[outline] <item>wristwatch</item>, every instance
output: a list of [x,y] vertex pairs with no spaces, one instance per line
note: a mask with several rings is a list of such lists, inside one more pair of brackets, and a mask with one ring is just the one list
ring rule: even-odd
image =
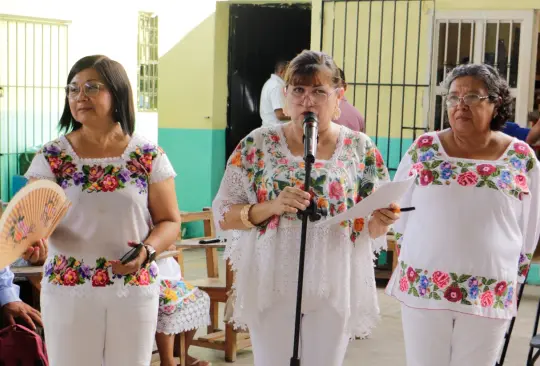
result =
[[148,264],[155,260],[155,259],[157,255],[156,251],[151,245],[145,244],[143,245],[147,253],[147,257],[145,261],[142,265],[142,267],[144,267]]

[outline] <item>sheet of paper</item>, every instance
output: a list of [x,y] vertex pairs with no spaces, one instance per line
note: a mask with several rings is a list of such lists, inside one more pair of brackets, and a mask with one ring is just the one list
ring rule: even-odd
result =
[[324,226],[341,223],[343,221],[366,217],[372,213],[375,210],[388,207],[392,203],[399,202],[403,195],[404,195],[414,182],[416,176],[414,175],[403,181],[389,182],[380,187],[374,192],[351,208],[344,212],[328,219],[322,219],[314,224],[317,226]]

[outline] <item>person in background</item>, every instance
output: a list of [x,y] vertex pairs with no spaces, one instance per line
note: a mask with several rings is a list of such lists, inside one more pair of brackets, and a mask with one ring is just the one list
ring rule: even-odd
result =
[[[352,130],[365,133],[365,121],[363,117],[357,109],[351,104],[348,101],[344,95],[340,102],[340,108],[341,112],[337,120],[333,121],[340,125],[346,126]],[[346,91],[348,86],[346,82],[344,71],[340,68],[339,70],[342,83],[341,87]]]
[[290,120],[290,117],[285,115],[284,110],[285,101],[284,96],[284,91],[285,83],[283,79],[287,66],[287,61],[280,60],[275,65],[275,71],[265,83],[261,91],[260,108],[259,110],[263,126],[279,125]]
[[540,111],[533,111],[528,114],[528,125],[531,124],[531,128],[519,126],[516,122],[507,122],[503,128],[502,132],[508,135],[528,143],[531,146],[537,145],[540,141],[540,124],[538,123],[540,120]]
[[15,325],[15,319],[19,318],[34,330],[36,329],[36,323],[40,326],[42,326],[41,316],[40,312],[33,308],[29,305],[21,301],[19,297],[19,287],[15,284],[13,282],[14,275],[8,267],[0,270],[0,306],[4,317],[7,323],[11,325]]

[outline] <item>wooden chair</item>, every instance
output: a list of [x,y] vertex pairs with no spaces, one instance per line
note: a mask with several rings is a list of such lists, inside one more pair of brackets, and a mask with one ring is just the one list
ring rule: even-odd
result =
[[[208,327],[208,334],[195,339],[192,344],[196,346],[224,351],[226,362],[236,362],[237,351],[251,346],[251,342],[248,333],[236,332],[231,324],[226,324],[224,331],[219,329],[219,303],[226,303],[228,298],[228,293],[231,289],[234,279],[233,271],[229,262],[227,262],[226,279],[219,279],[218,262],[218,255],[217,246],[209,245],[205,249],[206,253],[207,271],[207,278],[189,281],[192,285],[198,287],[209,295],[211,301],[210,310],[211,323]],[[209,208],[205,208],[202,212],[197,212],[181,213],[182,223],[190,222],[203,221],[204,227],[204,236],[200,238],[184,240],[177,243],[177,249],[179,252],[177,259],[184,274],[184,267],[182,249],[182,242],[185,246],[190,247],[189,242],[197,242],[204,238],[215,238],[215,229],[212,212]],[[181,346],[185,340],[180,339]],[[181,348],[182,353],[185,348]]]

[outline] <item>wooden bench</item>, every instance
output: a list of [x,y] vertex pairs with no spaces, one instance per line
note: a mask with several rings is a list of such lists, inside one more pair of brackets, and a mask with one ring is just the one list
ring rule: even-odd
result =
[[228,294],[232,287],[234,280],[234,275],[231,264],[227,261],[225,279],[219,277],[218,266],[218,248],[225,248],[225,243],[205,244],[199,244],[200,239],[208,238],[215,238],[215,230],[212,213],[209,209],[205,209],[201,212],[181,213],[182,223],[190,222],[203,221],[204,225],[204,237],[194,239],[180,240],[176,243],[176,247],[179,254],[176,256],[184,274],[183,249],[204,248],[206,252],[207,272],[207,278],[193,280],[188,282],[206,292],[209,296],[211,300],[210,313],[211,323],[208,327],[208,334],[197,338],[193,340],[192,345],[200,347],[224,351],[226,362],[236,362],[237,351],[251,346],[251,341],[248,333],[235,331],[232,325],[227,323],[224,330],[219,329],[219,303],[226,303],[228,298]]

